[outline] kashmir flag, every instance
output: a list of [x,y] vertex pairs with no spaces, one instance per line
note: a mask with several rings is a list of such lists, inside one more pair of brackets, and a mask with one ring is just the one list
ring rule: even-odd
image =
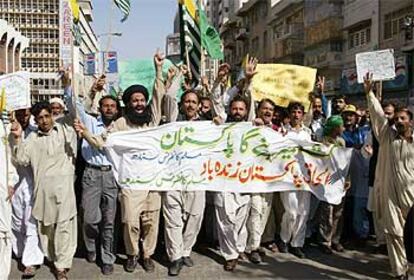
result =
[[198,23],[196,19],[196,7],[193,0],[180,0],[179,3],[180,23],[181,45],[181,56],[183,61],[186,61],[191,71],[193,82],[193,86],[197,85],[200,80],[201,54],[201,45],[200,28]]
[[224,59],[224,55],[222,50],[220,37],[219,34],[215,28],[209,24],[207,16],[200,3],[198,3],[198,15],[201,37],[202,46],[207,52],[209,57],[213,59],[217,59],[222,60]]
[[130,8],[131,4],[130,5],[130,0],[114,0],[115,5],[119,8],[124,16],[121,22],[124,22],[128,17],[130,12]]

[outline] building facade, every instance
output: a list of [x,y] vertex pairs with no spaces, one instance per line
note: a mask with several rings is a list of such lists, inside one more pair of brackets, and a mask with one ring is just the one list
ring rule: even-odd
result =
[[342,30],[343,24],[343,1],[339,0],[335,1],[311,0],[306,0],[304,10],[304,28],[305,36],[304,45],[305,49],[304,54],[304,65],[319,69],[317,74],[325,76],[326,80],[326,92],[329,96],[340,90],[340,85],[339,78],[341,75],[342,68],[343,34]]
[[23,52],[29,45],[29,39],[16,30],[15,28],[7,23],[7,21],[0,19],[0,75],[6,74],[14,72],[21,70],[21,57]]
[[271,13],[268,21],[269,29],[271,36],[271,61],[275,63],[294,64],[303,65],[304,61],[304,0],[280,0],[282,1],[275,2],[271,8]]
[[[31,72],[32,101],[47,100],[56,96],[61,96],[63,93],[56,76],[60,66],[59,46],[60,30],[59,11],[62,0],[0,0],[0,17],[5,20],[25,36],[30,39],[31,44],[22,55],[22,69]],[[93,78],[83,76],[84,54],[98,51],[98,45],[96,37],[90,25],[92,18],[92,6],[91,1],[84,0],[79,2],[80,6],[80,19],[78,25],[77,36],[77,40],[74,40],[73,53],[73,66],[76,78],[83,87],[89,87]],[[75,38],[74,29],[71,35]]]

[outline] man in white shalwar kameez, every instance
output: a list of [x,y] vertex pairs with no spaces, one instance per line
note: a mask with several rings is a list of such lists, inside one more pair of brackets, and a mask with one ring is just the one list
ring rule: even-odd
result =
[[383,223],[392,273],[396,279],[408,279],[407,272],[409,268],[404,245],[404,228],[407,216],[414,203],[414,137],[412,124],[413,118],[412,112],[405,108],[400,108],[395,111],[394,119],[395,129],[389,126],[380,103],[377,99],[372,91],[372,76],[365,77],[365,90],[367,94],[368,106],[370,113],[372,125],[372,129],[379,142],[380,146],[387,158],[383,165],[377,165],[375,183],[381,180],[378,203],[375,205],[377,214]]
[[0,160],[1,164],[0,169],[0,280],[4,280],[8,279],[11,267],[12,245],[11,238],[12,240],[11,221],[11,209],[10,196],[9,192],[17,182],[18,177],[13,165],[11,163],[11,152],[8,143],[9,130],[0,118]]
[[[306,226],[309,214],[311,194],[309,191],[286,191],[280,193],[281,200],[284,207],[285,211],[282,217],[280,236],[281,240],[279,248],[281,252],[285,253],[289,250],[287,244],[291,244],[290,252],[300,258],[304,258],[305,256],[304,252],[302,251],[306,234]],[[304,141],[311,141],[311,130],[303,125],[304,110],[304,106],[299,103],[291,103],[288,109],[291,121],[286,129],[288,137]]]
[[[19,181],[14,187],[14,194],[12,200],[12,215],[13,251],[16,257],[20,259],[21,263],[24,267],[24,276],[27,277],[34,276],[35,272],[39,265],[43,264],[44,256],[41,247],[39,237],[37,231],[37,223],[32,214],[34,182],[33,181],[33,173],[31,167],[16,166],[16,169],[19,177]],[[30,134],[36,130],[36,127],[30,123],[31,114],[29,109],[22,109],[15,112],[17,121],[19,122],[23,130],[23,134],[22,138],[26,139]]]
[[[249,260],[253,263],[259,264],[262,261],[261,256],[259,251],[261,242],[271,210],[274,192],[268,193],[251,193],[251,205],[247,223],[248,238],[247,241],[246,251],[249,255]],[[275,104],[269,99],[262,99],[258,105],[258,118],[253,122],[257,125],[272,127],[273,126],[272,121],[275,108]]]
[[[224,270],[231,271],[235,269],[240,254],[244,254],[246,248],[247,238],[247,229],[246,225],[250,206],[250,194],[232,193],[234,192],[217,192],[214,200],[217,224],[218,224],[218,235],[220,247],[220,252],[225,259]],[[220,120],[216,119],[215,122],[220,124],[220,121],[232,122],[253,121],[255,117],[254,106],[254,102],[251,97],[251,93],[249,89],[250,82],[255,73],[257,63],[257,59],[251,59],[246,66],[245,73],[245,88],[232,99],[229,106],[229,115],[225,114],[223,96],[218,96],[213,90],[213,107],[215,112]]]

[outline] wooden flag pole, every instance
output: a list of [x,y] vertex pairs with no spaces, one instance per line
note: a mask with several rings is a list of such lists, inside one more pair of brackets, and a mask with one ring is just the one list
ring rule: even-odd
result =
[[111,45],[111,41],[113,29],[113,22],[115,6],[113,0],[109,0],[110,2],[110,9],[109,22],[108,39],[106,48],[106,52],[110,51]]

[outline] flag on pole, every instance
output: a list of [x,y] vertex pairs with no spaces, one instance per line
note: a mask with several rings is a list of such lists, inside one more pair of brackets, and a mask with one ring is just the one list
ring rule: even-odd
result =
[[198,15],[201,37],[202,47],[206,50],[209,57],[213,59],[217,59],[222,60],[224,59],[224,55],[222,49],[220,37],[217,31],[214,27],[209,24],[207,16],[205,12],[202,7],[200,2],[198,2]]
[[200,80],[201,52],[201,44],[200,29],[197,21],[196,20],[196,7],[194,4],[193,0],[180,0],[179,3],[180,23],[181,45],[181,52],[182,60],[186,61],[191,71],[193,82],[196,86]]
[[6,102],[6,94],[4,86],[1,91],[0,102],[0,117],[6,125],[9,121],[8,118]]
[[130,12],[130,8],[131,4],[130,5],[130,0],[114,0],[115,5],[120,9],[124,17],[122,17],[124,18],[120,21],[123,22],[128,18]]
[[75,23],[79,22],[80,8],[77,0],[70,0],[70,5],[72,12],[73,18],[73,20]]
[[1,91],[0,104],[0,111],[2,112],[6,110],[6,93],[4,88],[3,87]]

